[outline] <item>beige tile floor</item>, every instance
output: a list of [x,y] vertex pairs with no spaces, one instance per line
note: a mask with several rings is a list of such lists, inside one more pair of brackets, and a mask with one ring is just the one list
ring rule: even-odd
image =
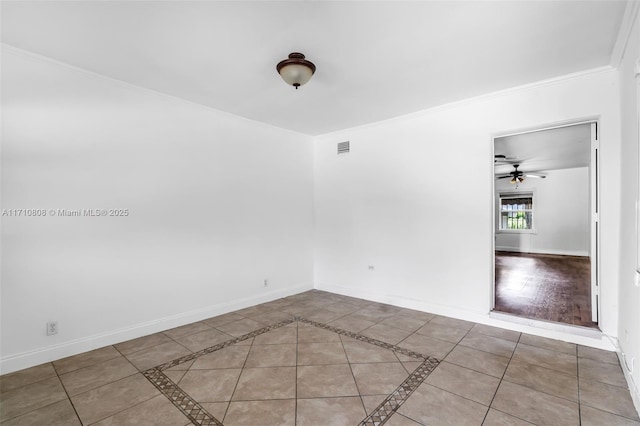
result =
[[[142,372],[164,364],[162,375],[173,382],[200,409],[226,425],[357,425],[373,412],[425,361],[410,354],[415,353],[437,359],[432,370],[389,418],[385,425],[639,425],[640,420],[631,400],[617,358],[613,353],[445,317],[318,291],[311,291],[31,368],[0,377],[0,424],[5,425],[183,425],[194,424]],[[183,362],[166,364],[180,358]]]

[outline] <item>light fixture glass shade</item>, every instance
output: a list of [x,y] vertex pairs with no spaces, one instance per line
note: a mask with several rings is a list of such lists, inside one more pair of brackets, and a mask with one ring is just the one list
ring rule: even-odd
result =
[[294,64],[284,66],[280,71],[280,74],[284,81],[290,85],[295,86],[299,86],[303,85],[309,81],[313,74],[312,70],[308,67],[304,65]]
[[311,62],[305,59],[305,55],[296,52],[289,54],[288,58],[278,63],[276,69],[286,83],[295,87],[296,89],[300,86],[308,82],[314,73],[316,69],[315,65]]

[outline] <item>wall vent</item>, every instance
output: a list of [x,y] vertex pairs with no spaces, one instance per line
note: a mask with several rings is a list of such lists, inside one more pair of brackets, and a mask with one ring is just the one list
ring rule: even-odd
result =
[[346,142],[339,142],[337,145],[337,154],[342,154],[349,153],[350,151],[350,142],[348,141],[344,141]]

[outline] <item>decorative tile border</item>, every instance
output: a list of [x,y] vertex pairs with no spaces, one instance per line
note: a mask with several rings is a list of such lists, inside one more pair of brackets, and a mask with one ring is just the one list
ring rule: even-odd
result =
[[201,350],[166,363],[152,368],[152,369],[165,370],[186,362],[197,359],[202,356],[219,350],[242,341],[249,339],[292,323],[298,320],[298,316],[293,318],[276,323],[276,324],[261,328],[241,336]]
[[300,322],[316,326],[316,327],[331,331],[337,334],[346,336],[390,350],[401,353],[405,355],[413,357],[420,360],[424,360],[430,358],[438,362],[435,358],[424,355],[407,349],[378,340],[353,332],[347,331],[325,324],[298,317],[293,318],[299,322]]
[[164,374],[163,371],[189,361],[194,360],[204,355],[209,354],[239,342],[249,339],[292,323],[297,320],[295,317],[287,320],[256,330],[241,336],[204,349],[157,366],[143,372],[144,376],[163,394],[186,416],[190,419],[193,424],[205,426],[214,425],[224,425],[212,415],[185,392],[175,383]]
[[439,361],[432,357],[428,357],[417,369],[412,372],[406,380],[383,401],[374,411],[361,422],[357,426],[374,426],[383,425],[389,418],[408,398],[438,365]]
[[184,414],[190,419],[193,424],[207,426],[212,425],[224,425],[208,412],[192,398],[181,389],[178,385],[174,383],[159,369],[151,369],[144,372],[145,377],[178,408]]
[[403,382],[377,407],[375,411],[360,422],[358,426],[376,426],[383,425],[437,366],[439,362],[436,358],[428,356],[394,345],[362,335],[296,316],[290,319],[251,332],[241,336],[176,359],[149,369],[143,372],[144,376],[184,414],[189,418],[194,425],[210,426],[211,425],[224,425],[162,372],[176,366],[196,359],[242,341],[252,338],[295,322],[305,323],[323,329],[415,358],[423,361]]

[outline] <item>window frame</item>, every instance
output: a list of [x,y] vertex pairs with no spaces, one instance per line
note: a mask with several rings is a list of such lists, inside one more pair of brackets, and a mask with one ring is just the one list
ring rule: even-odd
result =
[[[497,213],[496,218],[497,223],[496,226],[496,233],[507,234],[537,234],[535,225],[536,223],[536,193],[535,189],[529,189],[523,192],[510,190],[497,191],[496,197],[497,203],[496,209]],[[530,209],[518,210],[525,212],[530,212],[531,220],[531,225],[529,229],[502,229],[502,215],[503,211],[501,208],[503,199],[528,198],[530,197],[532,201],[532,208]]]

